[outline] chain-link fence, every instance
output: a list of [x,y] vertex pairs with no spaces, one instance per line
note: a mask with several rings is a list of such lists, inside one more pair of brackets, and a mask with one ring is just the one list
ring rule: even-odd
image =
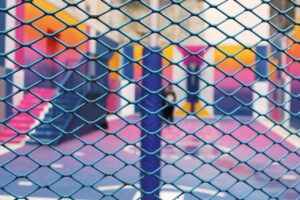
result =
[[293,0],[140,0],[0,0],[0,189],[0,199],[227,199],[296,199],[300,197],[299,159],[300,105],[300,55],[299,0]]

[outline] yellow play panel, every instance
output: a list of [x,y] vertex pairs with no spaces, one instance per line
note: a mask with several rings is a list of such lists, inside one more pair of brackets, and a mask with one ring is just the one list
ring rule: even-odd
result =
[[[195,111],[197,116],[202,117],[210,117],[211,115],[205,107],[204,108],[200,102],[198,102],[194,105],[194,109]],[[185,116],[192,112],[192,104],[188,102],[185,102],[182,108],[178,108],[175,113],[178,116]]]

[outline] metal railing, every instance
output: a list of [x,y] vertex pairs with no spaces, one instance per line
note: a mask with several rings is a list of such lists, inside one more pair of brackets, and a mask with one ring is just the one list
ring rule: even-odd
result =
[[[119,0],[95,0],[27,1],[12,0],[0,2],[0,67],[8,68],[0,73],[0,105],[7,105],[0,107],[0,199],[44,199],[176,199],[298,199],[300,195],[300,148],[300,81],[299,48],[300,28],[298,16],[300,2],[295,0],[280,1],[206,0],[162,0],[123,1]],[[27,110],[18,109],[16,97],[21,92],[30,92],[40,101]],[[24,120],[19,114],[29,115],[40,123],[36,128],[24,132],[21,125],[18,130],[9,123]],[[57,91],[51,99],[44,99],[35,94],[31,88],[44,87],[43,82]],[[32,114],[33,109],[46,102],[50,105],[44,120]],[[14,140],[20,136],[30,136],[30,143],[24,139]],[[55,69],[42,64],[47,61],[55,64]],[[108,94],[114,94],[113,98],[107,100]],[[175,94],[175,98],[169,97],[170,93]],[[108,110],[109,105],[115,110]]]

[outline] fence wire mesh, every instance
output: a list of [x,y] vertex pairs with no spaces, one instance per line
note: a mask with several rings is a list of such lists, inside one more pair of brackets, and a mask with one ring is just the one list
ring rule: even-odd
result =
[[300,87],[299,0],[259,0],[140,0],[1,0],[0,5],[0,176],[0,199],[227,199],[298,199],[300,190],[299,177]]

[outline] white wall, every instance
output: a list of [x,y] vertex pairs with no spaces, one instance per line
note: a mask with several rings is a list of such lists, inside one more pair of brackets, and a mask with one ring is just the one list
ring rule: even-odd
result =
[[[252,45],[260,40],[258,36],[264,37],[268,37],[270,33],[270,25],[267,23],[260,23],[262,22],[260,18],[265,19],[269,19],[269,7],[268,3],[264,3],[260,0],[228,0],[221,5],[216,8],[210,8],[206,11],[204,16],[206,20],[211,24],[216,25],[222,23],[216,28],[212,27],[207,30],[206,35],[206,39],[212,43],[217,44],[226,39],[226,35],[234,36],[240,32],[243,31],[243,32],[236,37],[242,44],[247,45]],[[208,0],[206,1],[212,5],[214,5],[224,1],[218,0]],[[222,44],[236,44],[235,40],[228,39]],[[252,9],[252,12],[247,11],[245,12],[243,7],[247,8]],[[249,31],[244,31],[245,27],[251,28],[257,26]],[[230,19],[226,16],[232,17],[234,19]],[[226,15],[222,14],[223,11]],[[243,13],[240,16],[239,13]]]
[[[120,88],[123,88],[118,91],[120,98],[120,108],[122,108],[119,113],[121,116],[125,116],[132,115],[135,113],[135,105],[133,104],[129,104],[129,102],[134,102],[135,100],[135,84],[131,83],[129,83],[129,81],[125,79],[121,79],[120,82]],[[119,65],[122,66],[124,65],[124,60],[120,59],[121,64]],[[124,74],[124,68],[123,68],[120,73],[123,74]],[[122,55],[121,58],[123,57]],[[123,51],[122,49],[121,51]]]
[[[213,85],[214,81],[214,67],[210,65],[206,66],[205,68],[203,72],[202,70],[201,77],[204,80],[205,81],[200,81],[200,87],[202,90],[199,95],[200,95],[200,99],[202,99],[206,102],[209,103],[213,103],[214,101],[214,87],[210,86],[208,87],[206,83],[203,83],[206,82]],[[214,51],[211,47],[206,53],[204,57],[205,60],[213,62],[214,58]],[[205,110],[206,109],[209,113],[211,117],[213,114],[213,107],[203,104],[202,106],[206,106]]]

